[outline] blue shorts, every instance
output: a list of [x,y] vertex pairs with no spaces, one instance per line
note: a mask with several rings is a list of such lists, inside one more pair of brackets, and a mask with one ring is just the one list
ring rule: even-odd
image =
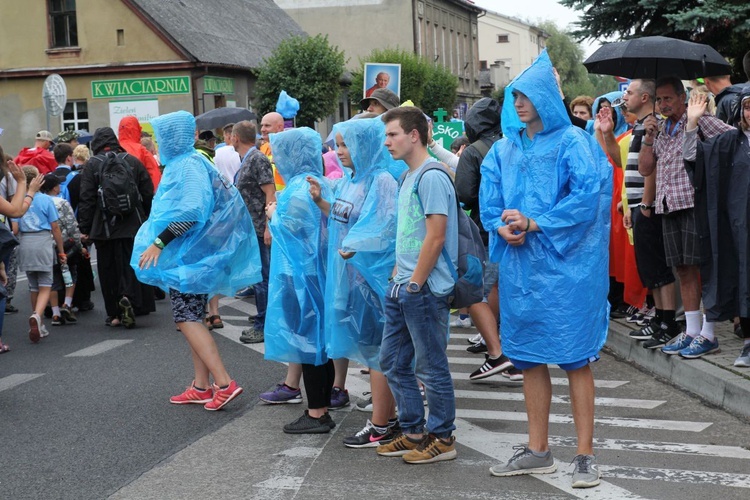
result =
[[[600,359],[600,355],[596,355],[577,362],[558,364],[559,367],[565,371],[573,371],[581,368]],[[516,369],[523,370],[534,368],[543,364],[544,363],[537,363],[510,359]]]

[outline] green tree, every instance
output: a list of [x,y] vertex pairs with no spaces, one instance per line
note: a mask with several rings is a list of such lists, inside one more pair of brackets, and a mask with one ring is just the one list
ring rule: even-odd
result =
[[438,108],[452,109],[456,101],[458,82],[458,78],[441,65],[437,65],[411,52],[396,48],[374,49],[366,58],[360,58],[360,68],[352,73],[352,103],[358,105],[362,96],[360,89],[364,89],[364,63],[392,63],[401,65],[401,88],[400,95],[401,101],[411,100],[415,106],[422,108],[424,112],[429,115]]
[[317,35],[313,37],[292,37],[282,41],[270,57],[264,60],[263,65],[258,70],[258,77],[255,90],[259,110],[263,113],[274,111],[279,94],[283,90],[300,102],[300,109],[296,117],[297,125],[312,127],[315,122],[326,117],[335,111],[339,95],[341,90],[339,80],[345,68],[345,59],[344,52],[329,44],[327,36]]
[[636,2],[623,0],[560,0],[561,4],[574,9],[582,13],[578,28],[572,34],[579,39],[594,38],[632,38],[659,35],[705,43],[711,46],[733,63],[734,71],[738,81],[745,81],[746,78],[742,69],[742,57],[750,46],[750,3],[745,0],[641,0]]

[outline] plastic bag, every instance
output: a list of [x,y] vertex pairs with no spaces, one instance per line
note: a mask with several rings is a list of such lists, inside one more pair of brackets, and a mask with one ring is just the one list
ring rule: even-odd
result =
[[276,108],[276,112],[282,115],[283,118],[288,119],[294,118],[297,114],[300,108],[299,101],[293,97],[289,96],[285,90],[282,90],[277,101]]

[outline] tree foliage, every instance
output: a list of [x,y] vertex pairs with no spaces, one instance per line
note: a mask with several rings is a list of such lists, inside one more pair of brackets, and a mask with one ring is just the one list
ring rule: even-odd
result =
[[312,127],[316,121],[324,118],[335,111],[340,91],[340,78],[345,68],[344,52],[329,44],[327,36],[317,35],[313,37],[293,37],[283,40],[273,53],[258,70],[258,77],[255,90],[259,111],[264,114],[275,110],[276,103],[281,90],[286,90],[288,94],[299,101],[300,109],[296,117],[297,125]]
[[456,102],[458,83],[458,78],[441,65],[437,65],[411,52],[396,48],[374,49],[366,58],[360,58],[360,68],[352,73],[352,103],[358,105],[362,97],[364,70],[365,63],[389,63],[401,65],[401,88],[400,95],[401,101],[411,100],[415,106],[419,107],[430,116],[433,111],[441,107],[448,110],[452,109]]
[[742,57],[750,47],[750,3],[746,0],[642,0],[638,1],[614,0],[560,0],[561,4],[574,9],[582,13],[577,29],[572,34],[580,40],[588,38],[632,38],[659,35],[705,43],[713,47],[731,62],[738,80],[745,81],[746,78],[742,69]]

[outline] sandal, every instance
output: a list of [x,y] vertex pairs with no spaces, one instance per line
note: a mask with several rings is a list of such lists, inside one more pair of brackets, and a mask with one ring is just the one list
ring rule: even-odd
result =
[[121,324],[120,319],[116,317],[108,317],[105,321],[105,325],[111,327],[119,327]]
[[219,329],[224,328],[224,325],[219,315],[213,315],[208,318],[210,325],[213,329]]
[[204,325],[209,331],[213,330],[213,326],[212,325],[209,317],[208,316],[204,318]]
[[8,345],[0,343],[0,354],[10,351],[10,347]]

